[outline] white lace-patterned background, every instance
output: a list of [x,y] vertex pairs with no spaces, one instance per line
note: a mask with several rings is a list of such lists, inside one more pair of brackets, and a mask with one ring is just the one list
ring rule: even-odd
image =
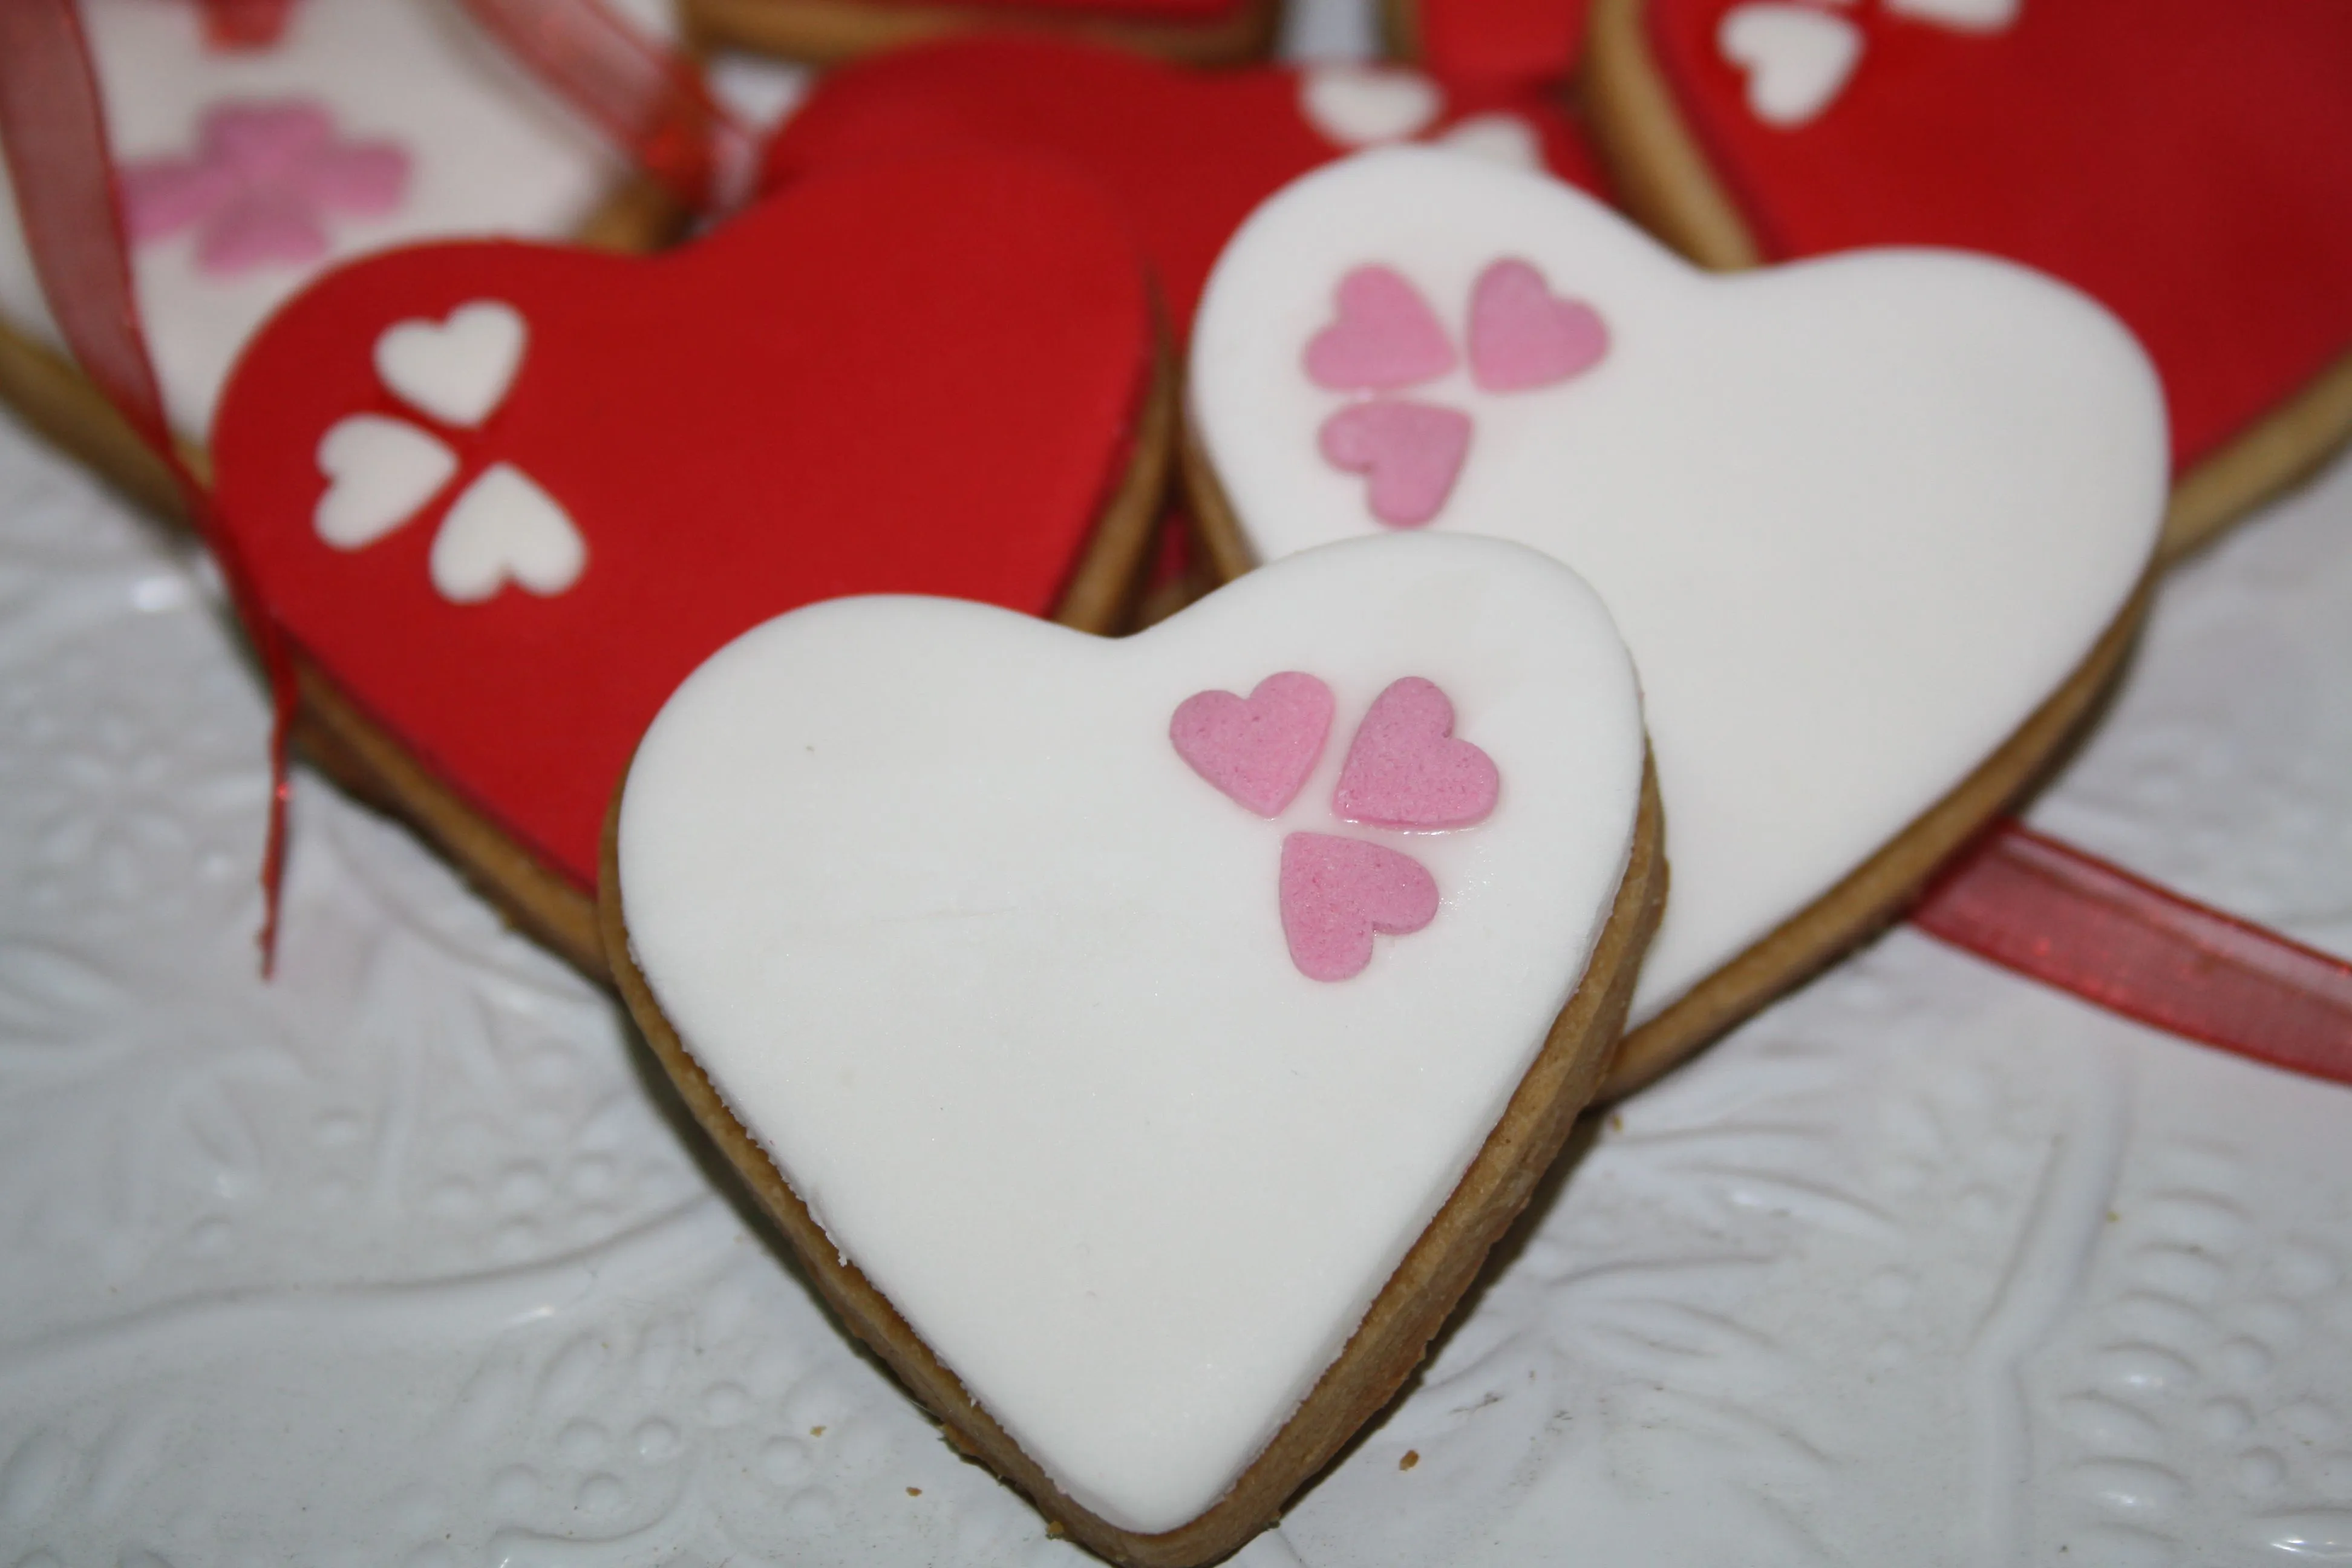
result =
[[[265,718],[256,682],[186,555],[10,425],[0,426],[0,1568],[227,1568],[232,1565],[1076,1564],[1019,1499],[955,1454],[841,1333],[706,1166],[609,1002],[500,924],[406,837],[301,775],[279,979],[254,975]],[[2258,1564],[2352,1560],[2352,1093],[2242,1064],[2113,1019],[1899,931],[1621,1109],[1540,1205],[1415,1387],[1242,1562],[1250,1568],[1465,1564]],[[2168,584],[2124,698],[2032,819],[2145,875],[2352,955],[2352,466],[2341,466]]]

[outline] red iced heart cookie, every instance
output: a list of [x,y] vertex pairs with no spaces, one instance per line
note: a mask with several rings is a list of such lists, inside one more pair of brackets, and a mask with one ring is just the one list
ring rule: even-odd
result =
[[[695,246],[650,261],[512,244],[446,245],[377,258],[329,276],[267,328],[231,381],[215,436],[221,511],[289,635],[325,679],[324,711],[363,720],[395,748],[396,795],[438,785],[481,822],[467,834],[415,815],[544,928],[588,913],[604,809],[638,734],[679,679],[745,626],[809,600],[867,590],[973,598],[1108,630],[1142,560],[1164,447],[1148,298],[1139,261],[1115,217],[1082,183],[1026,159],[969,153],[894,161],[807,180]],[[513,878],[476,845],[485,826],[528,858]]]
[[1615,144],[1655,225],[1697,258],[1721,268],[1889,244],[1951,245],[2019,259],[2084,288],[2124,319],[2157,361],[2170,410],[2176,484],[2167,549],[2181,550],[2299,472],[2352,428],[2352,9],[2332,0],[1887,0],[1816,8],[1756,0],[1609,0],[1595,11],[1591,70],[1596,126]]
[[1538,165],[1590,190],[1602,183],[1580,133],[1554,100],[1532,93],[1448,88],[1415,72],[1349,67],[1266,68],[1203,74],[1087,44],[997,37],[943,41],[859,63],[824,78],[769,147],[764,174],[770,189],[841,160],[928,147],[992,145],[1054,154],[1097,180],[1127,214],[1152,262],[1164,301],[1181,336],[1217,252],[1255,205],[1297,175],[1363,146],[1412,138]]

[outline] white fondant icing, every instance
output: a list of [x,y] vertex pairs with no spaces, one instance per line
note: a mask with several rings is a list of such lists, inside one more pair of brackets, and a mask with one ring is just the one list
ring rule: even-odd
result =
[[[1631,668],[1600,604],[1570,572],[1506,542],[1402,535],[1314,552],[1255,574],[1142,635],[1104,641],[979,605],[902,597],[835,601],[771,621],[716,655],[673,696],[636,753],[619,822],[619,881],[635,956],[677,1031],[821,1223],[992,1414],[1079,1502],[1130,1530],[1171,1529],[1212,1504],[1292,1413],[1485,1139],[1578,978],[1623,875],[1644,749]],[[1330,800],[1349,737],[1377,694],[1407,674],[1436,681],[1504,780],[1495,813],[1475,828],[1407,837],[1336,823]],[[1287,956],[1276,900],[1282,842],[1295,829],[1408,845],[1442,890],[1438,915],[1346,982],[1308,980]],[[1333,736],[1305,788],[1270,821],[1205,784],[1171,743],[1170,714],[1202,689],[1244,692],[1285,669],[1318,675],[1338,698]]]
[[1500,110],[1466,118],[1434,139],[1433,145],[1525,171],[1539,173],[1545,170],[1541,137],[1523,117]]
[[2021,12],[2021,0],[1884,0],[1888,11],[1965,31],[1999,32],[2013,25]]
[[1426,129],[1443,110],[1443,96],[1433,82],[1419,73],[1396,68],[1336,64],[1303,67],[1298,73],[1299,109],[1308,122],[1332,141],[1347,147],[1360,147],[1401,140]]
[[[133,248],[135,298],[172,421],[184,435],[205,437],[217,395],[239,350],[275,309],[330,266],[362,254],[428,238],[489,234],[555,240],[572,236],[613,188],[621,168],[595,134],[506,59],[458,7],[425,0],[304,0],[291,9],[283,39],[265,50],[215,51],[203,46],[201,5],[150,0],[89,0],[80,7],[101,89],[111,146],[118,161],[185,154],[205,109],[223,100],[317,99],[330,107],[344,137],[399,142],[413,159],[408,192],[395,213],[331,224],[329,253],[313,265],[265,267],[223,278],[198,270],[192,235]],[[0,317],[53,347],[61,343],[35,281],[0,166]],[[672,25],[660,0],[621,0],[631,20],[665,37]]]
[[501,461],[483,471],[452,504],[435,537],[428,561],[435,589],[455,603],[476,603],[490,599],[508,580],[541,596],[562,593],[576,582],[586,563],[586,545],[565,510],[520,469]]
[[385,329],[374,345],[373,363],[385,386],[410,405],[451,425],[468,427],[479,425],[503,399],[521,364],[527,343],[527,327],[521,313],[503,300],[483,300],[461,305],[444,321],[406,320]]
[[1606,597],[1640,665],[1666,810],[1674,891],[1634,1004],[1644,1019],[1824,892],[1973,769],[2076,667],[2144,571],[2165,500],[2167,465],[2161,395],[2138,345],[2102,309],[2061,285],[2009,264],[1927,250],[1867,252],[1718,279],[1696,271],[1597,203],[1563,185],[1415,149],[1366,153],[1294,183],[1247,220],[1213,272],[1195,327],[1189,383],[1196,433],[1261,560],[1373,531],[1362,479],[1324,461],[1315,434],[1341,401],[1303,374],[1302,347],[1329,321],[1337,279],[1360,265],[1394,266],[1429,299],[1458,337],[1474,279],[1500,257],[1533,263],[1554,291],[1591,302],[1610,333],[1607,359],[1554,388],[1487,395],[1461,368],[1414,395],[1473,416],[1471,453],[1433,528],[1517,537],[1577,567]]
[[1784,128],[1804,124],[1818,116],[1841,92],[1860,60],[1863,40],[1859,28],[1850,20],[1807,5],[1759,0],[1726,12],[1717,30],[1717,47],[1727,61],[1747,71],[1747,99],[1750,111],[1765,123]]
[[319,468],[331,481],[314,509],[314,526],[320,539],[338,549],[353,550],[369,545],[410,520],[457,469],[457,458],[441,439],[402,420],[364,413],[341,418],[322,436],[316,455]]

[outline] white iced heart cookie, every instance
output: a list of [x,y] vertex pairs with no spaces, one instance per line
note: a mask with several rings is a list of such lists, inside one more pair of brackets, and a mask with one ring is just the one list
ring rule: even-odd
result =
[[[1195,328],[1190,374],[1197,501],[1227,574],[1317,544],[1406,525],[1514,537],[1575,566],[1606,599],[1639,665],[1670,831],[1675,894],[1641,978],[1633,1038],[1612,1086],[1673,1061],[1892,913],[1941,856],[2006,800],[2056,743],[2118,654],[2165,500],[2165,430],[2159,393],[2143,353],[2110,316],[2075,292],[2011,265],[1931,250],[1864,253],[1723,279],[1696,272],[1603,207],[1562,185],[1411,149],[1368,153],[1304,178],[1270,200],[1240,229],[1213,274]],[[1344,310],[1374,268],[1382,273],[1386,315]],[[1460,421],[1458,442],[1414,441],[1409,417]],[[1409,356],[1434,319],[1454,345]]]
[[1216,1557],[1247,1539],[1404,1376],[1597,1080],[1660,879],[1632,667],[1597,601],[1571,572],[1507,542],[1411,536],[1346,544],[1268,568],[1136,637],[1107,642],[978,605],[902,597],[835,601],[776,619],[720,651],[676,693],[646,736],[625,783],[605,878],[608,944],[646,1033],[852,1322],[965,1439],[1097,1552],[1161,1563]]
[[461,305],[443,322],[415,319],[387,328],[376,342],[373,359],[383,383],[409,404],[452,426],[477,426],[502,402],[522,362],[527,342],[527,326],[520,313],[504,301],[486,300]]

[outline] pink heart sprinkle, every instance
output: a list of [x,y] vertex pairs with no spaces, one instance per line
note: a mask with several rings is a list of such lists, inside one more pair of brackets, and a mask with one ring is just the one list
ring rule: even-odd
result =
[[1539,271],[1525,261],[1506,258],[1486,266],[1474,284],[1469,320],[1469,349],[1473,380],[1486,391],[1510,392],[1552,384],[1585,372],[1604,358],[1609,343],[1608,329],[1598,312],[1583,301],[1559,299],[1551,293]]
[[1337,289],[1338,320],[1310,341],[1305,354],[1306,372],[1317,384],[1335,391],[1382,391],[1404,387],[1442,375],[1453,368],[1457,358],[1444,327],[1412,283],[1387,266],[1363,266],[1348,272]]
[[1318,446],[1326,459],[1340,469],[1369,474],[1369,508],[1377,521],[1391,527],[1410,528],[1427,523],[1442,509],[1465,458],[1471,433],[1470,417],[1457,410],[1405,400],[1380,399],[1348,405],[1330,416],[1318,432]]
[[1364,969],[1372,956],[1374,932],[1404,935],[1426,927],[1436,914],[1440,900],[1434,879],[1412,857],[1381,844],[1300,831],[1284,840],[1279,878],[1281,917],[1289,952],[1297,969],[1312,980],[1332,982],[1349,979]]
[[1179,705],[1171,720],[1170,735],[1177,752],[1203,778],[1230,797],[1263,817],[1275,817],[1294,799],[1322,754],[1336,704],[1328,685],[1312,675],[1292,671],[1275,674],[1261,681],[1246,700],[1215,689],[1196,693]]
[[1334,812],[1344,820],[1386,828],[1435,830],[1468,826],[1484,820],[1493,810],[1498,797],[1498,773],[1491,758],[1475,744],[1450,738],[1454,721],[1453,705],[1437,685],[1416,676],[1392,682],[1371,704],[1350,745],[1333,799]]

